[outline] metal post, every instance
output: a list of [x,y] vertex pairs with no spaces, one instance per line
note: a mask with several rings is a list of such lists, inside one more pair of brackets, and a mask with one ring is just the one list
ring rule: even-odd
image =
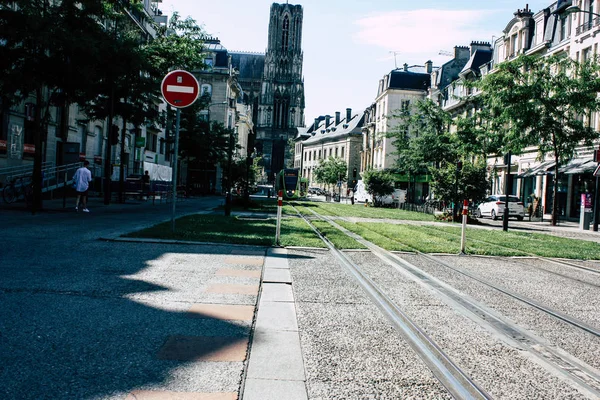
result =
[[66,208],[67,187],[67,172],[65,168],[64,175],[63,194],[63,208]]
[[282,206],[282,201],[283,191],[279,189],[278,194],[277,213],[276,234],[276,243],[279,247],[280,243],[280,232],[281,226]]
[[511,152],[509,151],[506,156],[506,161],[507,169],[505,185],[505,208],[503,218],[503,231],[508,231],[509,207],[509,201],[510,179],[511,156]]
[[111,180],[111,135],[113,123],[114,113],[114,88],[111,84],[109,103],[109,112],[107,126],[107,137],[105,153],[104,174],[104,204],[109,206],[111,195],[111,186],[110,188]]
[[598,186],[599,184],[599,180],[598,176],[596,176],[595,185],[594,197],[593,218],[593,231],[596,232],[598,231],[598,202],[599,204],[598,198],[599,190]]
[[172,232],[175,232],[175,213],[176,209],[177,189],[178,163],[178,152],[179,140],[180,118],[180,110],[181,109],[177,108],[176,115],[176,121],[174,147],[172,177],[172,191],[173,189],[172,198],[172,214],[171,218]]
[[225,204],[224,213],[225,216],[230,216],[231,212],[231,172],[232,164],[233,142],[233,132],[230,128],[228,151],[227,179]]
[[466,241],[466,229],[468,214],[468,209],[469,201],[465,199],[463,202],[462,223],[461,245],[460,253],[465,255]]

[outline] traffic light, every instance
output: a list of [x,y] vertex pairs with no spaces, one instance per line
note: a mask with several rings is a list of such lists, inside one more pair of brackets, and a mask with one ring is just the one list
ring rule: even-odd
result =
[[119,128],[117,125],[113,125],[111,126],[110,137],[110,144],[113,145],[117,145],[119,142]]

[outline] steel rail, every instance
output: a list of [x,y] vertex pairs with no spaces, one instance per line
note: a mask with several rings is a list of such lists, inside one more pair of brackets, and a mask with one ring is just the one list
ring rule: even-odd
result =
[[296,210],[301,217],[306,222],[326,245],[338,260],[351,274],[384,315],[389,319],[402,336],[425,363],[434,375],[455,399],[491,399],[491,397],[470,378],[441,350],[439,346],[402,311],[362,270],[343,253],[336,248],[327,238],[323,236],[313,224]]
[[[502,335],[517,348],[521,347],[525,348],[541,362],[568,379],[582,391],[592,398],[600,398],[600,372],[560,349],[555,349],[526,330],[511,322],[507,321],[501,316],[455,289],[394,254],[370,242],[341,226],[328,217],[318,214],[313,210],[309,210],[314,214],[365,246],[375,255],[402,273],[413,277],[413,279],[424,286],[435,290],[445,299],[450,306],[457,306],[468,312],[476,319]],[[433,257],[417,252],[434,262],[440,262]]]

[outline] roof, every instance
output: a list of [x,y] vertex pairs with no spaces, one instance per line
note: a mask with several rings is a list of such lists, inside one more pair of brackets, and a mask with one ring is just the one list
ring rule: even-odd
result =
[[521,172],[521,173],[517,175],[517,178],[522,178],[548,174],[550,169],[556,165],[556,161],[545,161],[538,165]]
[[388,85],[384,90],[389,89],[398,89],[427,90],[430,86],[430,74],[399,70],[395,70],[390,72],[389,76]]
[[318,143],[324,141],[333,141],[341,139],[346,136],[353,135],[362,135],[362,128],[364,121],[364,115],[355,114],[348,123],[345,119],[341,120],[339,124],[335,125],[332,122],[327,129],[324,127],[325,121],[320,121],[315,130],[313,130],[314,134],[302,143],[309,144]]
[[242,80],[255,79],[262,79],[263,72],[264,68],[265,56],[264,54],[256,53],[230,52],[231,58],[232,66],[238,70],[240,74],[237,78]]
[[461,74],[471,71],[478,75],[480,67],[489,62],[492,58],[493,53],[492,50],[477,49],[472,55],[469,60],[460,73]]

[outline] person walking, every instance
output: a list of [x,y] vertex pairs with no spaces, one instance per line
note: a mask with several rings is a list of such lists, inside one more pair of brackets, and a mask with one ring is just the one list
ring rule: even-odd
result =
[[73,179],[75,189],[77,193],[77,197],[75,209],[77,211],[79,211],[80,204],[83,208],[82,209],[83,212],[89,212],[89,209],[87,207],[87,201],[89,186],[89,184],[92,180],[92,176],[90,171],[87,167],[89,166],[89,161],[85,160],[82,167],[80,167],[75,173]]

